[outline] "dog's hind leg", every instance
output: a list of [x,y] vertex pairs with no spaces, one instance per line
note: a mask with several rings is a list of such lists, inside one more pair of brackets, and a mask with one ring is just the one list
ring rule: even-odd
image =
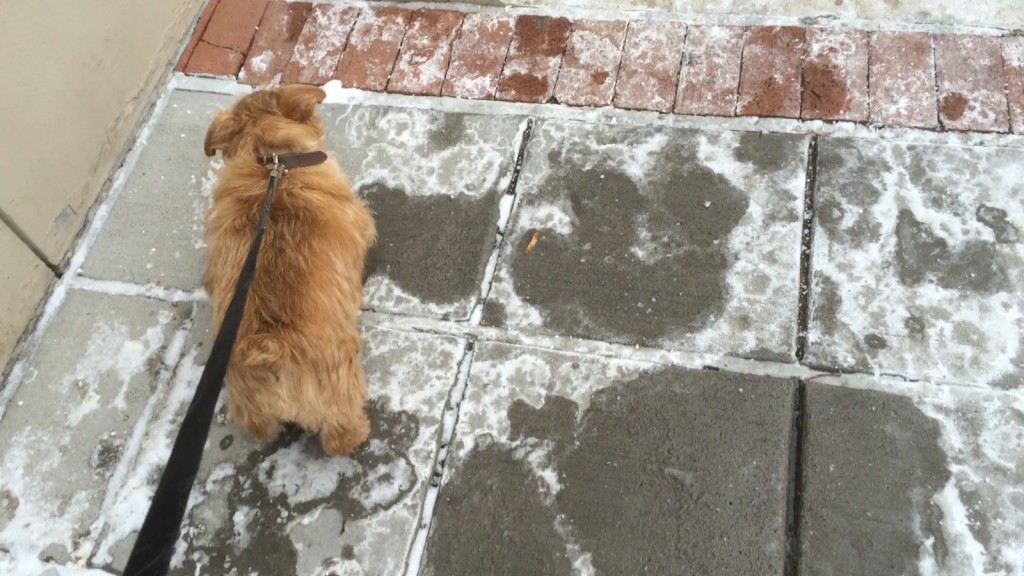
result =
[[276,438],[283,428],[282,423],[275,414],[275,400],[271,397],[277,379],[269,371],[233,370],[227,374],[225,383],[228,392],[227,407],[230,419],[253,436],[261,440],[270,440]]
[[363,371],[357,356],[345,360],[343,364],[328,381],[322,383],[325,389],[322,422],[320,430],[321,443],[325,452],[330,455],[349,455],[369,437],[370,425],[365,412],[366,394]]

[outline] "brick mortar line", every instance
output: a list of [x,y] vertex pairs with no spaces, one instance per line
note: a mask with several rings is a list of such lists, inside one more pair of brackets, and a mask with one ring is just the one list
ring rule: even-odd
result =
[[689,53],[687,48],[693,26],[685,23],[685,27],[682,40],[682,46],[683,52],[680,58],[680,63],[679,68],[675,76],[675,81],[673,85],[672,102],[669,108],[669,113],[674,113],[680,103],[681,89],[685,80],[683,77],[683,71],[688,67]]
[[[875,112],[872,100],[873,91],[872,90],[872,67],[873,59],[871,47],[871,37],[869,33],[865,38],[866,50],[866,65],[867,69],[866,74],[866,88],[867,92],[866,113],[868,119],[872,119]],[[1012,126],[1010,131],[1012,134]]]
[[739,67],[736,84],[735,91],[734,106],[733,104],[731,117],[745,117],[740,115],[741,89],[745,67],[746,58],[744,56],[747,50],[747,39],[749,35],[749,30],[744,30],[741,40]]
[[[342,58],[349,46],[352,35],[366,13],[362,10],[357,10],[356,14],[346,35],[343,43],[338,52],[338,58],[333,70],[330,73],[330,78],[334,78],[341,63]],[[282,74],[290,63],[295,54],[298,43],[296,43],[296,47],[292,49],[292,55],[289,59],[289,61],[282,70]]]
[[1003,71],[1002,80],[1002,92],[1006,105],[1006,115],[1009,128],[1009,132],[1013,133],[1014,129],[1013,116],[1011,109],[1011,98],[1009,86],[1009,80],[1010,76],[1009,69],[1004,52],[1005,43],[1002,36],[999,38],[998,54],[1001,67]]
[[212,10],[209,18],[203,21],[207,11],[210,7],[211,2],[220,0],[204,0],[185,36],[185,40],[175,52],[170,61],[172,70],[184,69],[202,38],[212,19]]
[[797,112],[797,118],[803,120],[804,116],[806,102],[804,89],[806,76],[805,76],[811,48],[811,40],[808,33],[811,27],[804,26],[803,29],[803,39],[799,57],[800,68],[797,89],[799,104]]
[[[244,69],[245,61],[253,47],[259,28],[261,27],[266,16],[267,11],[271,3],[267,2],[264,6],[260,14],[260,17],[257,23],[257,28],[253,33],[246,46],[245,51],[241,54],[243,58],[242,66],[236,74],[236,78],[240,74],[242,69]],[[289,61],[292,59],[289,55]],[[217,8],[221,7],[219,4]]]
[[[933,64],[933,69],[934,99],[936,106],[935,114],[936,124],[936,130],[945,131],[951,131],[946,128],[942,112],[942,95],[940,89],[938,55],[936,49],[936,41],[934,35],[929,35],[929,42]],[[1008,126],[1008,131],[1012,132],[1012,126]]]
[[[413,25],[413,16],[416,10],[413,9],[403,31],[403,35],[401,40],[398,44],[394,59],[391,64],[384,86],[383,92],[387,92],[390,87],[394,72],[402,55],[409,32]],[[373,10],[375,7],[367,7],[366,10]],[[443,89],[444,78],[442,81],[442,91]],[[341,58],[339,58],[339,68],[340,66]]]
[[[448,59],[442,79],[438,96],[444,96],[445,87],[448,81],[452,65],[455,59],[455,47],[462,38],[465,28],[465,21],[470,13],[465,13],[456,30],[449,47]],[[507,58],[507,48],[506,53],[503,57],[503,66],[505,58]],[[511,45],[511,37],[509,43]]]
[[244,52],[240,52],[232,48],[213,43],[208,40],[204,38],[200,38],[199,43],[204,43],[210,46],[220,49],[226,50],[232,53],[237,54],[243,57],[243,61],[247,57],[250,50],[252,46],[251,40],[249,45]]
[[[564,67],[565,57],[572,35],[573,25],[580,20],[566,18],[569,22],[569,26],[558,60],[557,69],[551,83],[551,95],[544,103],[551,103],[560,104],[556,95],[558,83]],[[515,39],[514,33],[509,45],[511,48],[511,44]],[[502,68],[504,72],[504,62]],[[507,59],[507,51],[506,53],[506,61]]]

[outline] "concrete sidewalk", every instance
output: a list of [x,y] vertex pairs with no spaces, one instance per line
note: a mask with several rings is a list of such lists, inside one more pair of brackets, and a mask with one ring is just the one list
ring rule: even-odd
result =
[[[1020,339],[1024,323],[1024,136],[953,134],[788,120],[717,119],[364,93],[332,86],[322,112],[330,146],[377,218],[380,244],[372,255],[363,326],[373,437],[354,458],[325,458],[316,439],[291,431],[272,443],[255,442],[221,416],[214,426],[175,563],[175,574],[465,575],[660,574],[1024,574],[1024,354]],[[122,568],[212,341],[208,306],[198,287],[203,266],[202,220],[219,162],[201,154],[208,119],[246,89],[232,81],[177,77],[168,89],[3,393],[0,445],[0,573],[21,575],[116,574]]]

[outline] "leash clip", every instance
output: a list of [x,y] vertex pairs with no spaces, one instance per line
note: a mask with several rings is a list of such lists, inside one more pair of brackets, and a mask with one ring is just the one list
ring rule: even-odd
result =
[[280,161],[277,154],[273,154],[271,157],[270,168],[270,173],[273,178],[281,178],[287,171],[287,167],[282,163]]

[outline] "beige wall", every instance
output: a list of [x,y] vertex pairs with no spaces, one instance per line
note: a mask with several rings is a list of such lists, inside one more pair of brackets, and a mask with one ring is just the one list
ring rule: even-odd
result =
[[53,277],[46,265],[59,267],[109,176],[117,166],[151,98],[170,70],[171,59],[176,55],[202,4],[202,0],[0,0],[0,160],[0,212],[4,225],[0,233],[0,295],[5,309],[0,321],[0,369],[6,365],[12,349]]

